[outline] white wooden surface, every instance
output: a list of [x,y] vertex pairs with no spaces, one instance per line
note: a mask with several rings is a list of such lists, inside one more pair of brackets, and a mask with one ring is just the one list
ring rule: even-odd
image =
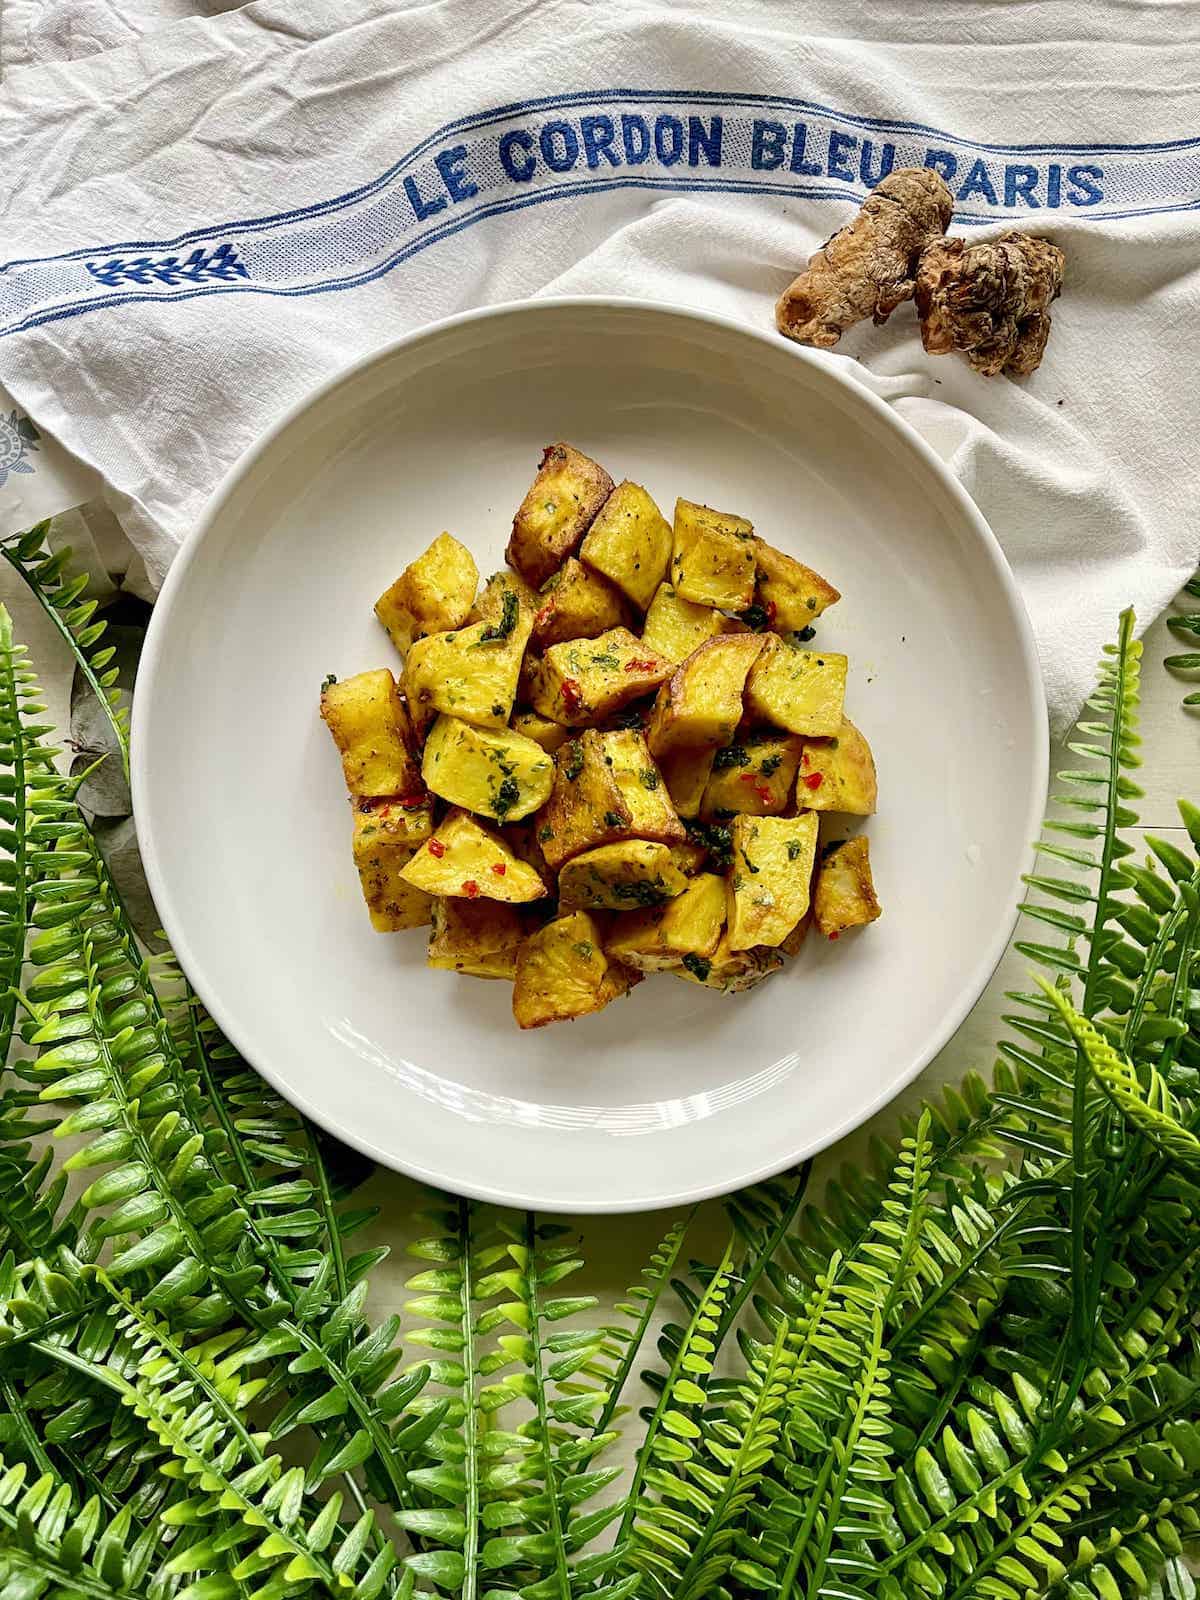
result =
[[[1179,707],[1184,688],[1161,667],[1162,656],[1180,648],[1160,618],[1146,634],[1143,668],[1142,728],[1145,765],[1141,778],[1147,794],[1139,806],[1144,830],[1187,842],[1174,804],[1179,796],[1200,800],[1200,724]],[[873,1129],[888,1130],[894,1126],[898,1104],[913,1105],[939,1083],[959,1081],[971,1068],[990,1073],[1006,989],[1024,986],[1029,963],[1011,950],[978,1005],[954,1038],[900,1101],[820,1159],[810,1193],[820,1194],[823,1182],[844,1162],[858,1159]],[[580,1219],[578,1227],[588,1267],[571,1285],[575,1292],[595,1292],[604,1308],[622,1297],[669,1220],[660,1213],[629,1217]],[[404,1278],[419,1267],[406,1261],[403,1246],[413,1235],[411,1216],[422,1195],[417,1186],[395,1174],[380,1172],[370,1181],[369,1196],[382,1212],[369,1237],[392,1246],[392,1256],[374,1275],[373,1310],[380,1315],[404,1306]],[[42,679],[48,711],[56,726],[65,727],[70,675],[67,654],[12,572],[0,570],[0,598],[12,611],[17,637],[28,645]],[[685,1253],[715,1260],[723,1245],[726,1225],[718,1202],[704,1206],[693,1225]],[[1051,769],[1079,763],[1054,751]]]

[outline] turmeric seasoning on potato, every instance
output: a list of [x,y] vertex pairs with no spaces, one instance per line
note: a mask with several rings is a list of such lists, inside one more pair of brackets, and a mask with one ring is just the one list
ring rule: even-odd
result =
[[429,925],[428,967],[511,985],[513,1020],[522,1030],[591,1016],[658,971],[728,995],[764,982],[799,955],[809,923],[832,940],[878,916],[862,837],[816,863],[824,812],[866,816],[876,807],[875,769],[867,740],[843,714],[848,658],[835,650],[802,648],[839,591],[811,567],[767,542],[748,517],[680,497],[671,525],[642,485],[612,481],[605,469],[569,444],[550,445],[515,519],[507,569],[479,584],[474,558],[445,533],[413,561],[377,602],[377,613],[405,658],[400,683],[386,667],[322,685],[321,710],[338,750],[353,812],[352,856],[371,925],[381,934]]

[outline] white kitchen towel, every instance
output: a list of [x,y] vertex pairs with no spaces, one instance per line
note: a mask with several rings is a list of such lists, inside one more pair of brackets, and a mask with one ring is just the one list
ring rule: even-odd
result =
[[0,71],[35,62],[75,59],[128,43],[173,20],[218,14],[244,4],[246,0],[0,0]]
[[162,575],[220,476],[271,420],[320,380],[402,332],[466,307],[546,293],[609,291],[713,308],[769,329],[775,294],[890,166],[928,163],[944,173],[956,196],[955,227],[976,237],[1012,224],[1048,235],[1068,253],[1067,281],[1042,369],[1025,383],[981,379],[957,358],[924,356],[910,305],[883,328],[855,327],[836,355],[931,440],[978,501],[1013,563],[1038,635],[1054,722],[1061,729],[1091,684],[1095,657],[1126,600],[1148,621],[1197,563],[1197,428],[1200,394],[1200,7],[1098,0],[888,0],[728,1],[687,7],[673,0],[428,0],[261,0],[222,16],[171,22],[124,48],[9,72],[0,91],[0,378],[36,424],[99,470],[151,574]]

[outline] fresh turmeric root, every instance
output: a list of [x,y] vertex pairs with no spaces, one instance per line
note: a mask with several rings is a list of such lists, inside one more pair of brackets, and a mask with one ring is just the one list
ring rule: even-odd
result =
[[1061,290],[1065,257],[1061,250],[1045,240],[1010,231],[996,240],[969,245],[959,238],[940,238],[927,244],[917,267],[915,295],[925,351],[935,354],[961,350],[975,370],[988,377],[1004,372],[1017,376],[1029,375],[1040,365],[1052,322],[1047,309]]
[[833,236],[810,258],[807,269],[790,284],[777,301],[776,322],[780,332],[801,343],[829,348],[836,345],[844,331],[869,315],[877,325],[884,322],[895,308],[914,294],[916,264],[925,246],[943,235],[953,213],[953,196],[941,176],[929,168],[903,168],[886,176],[867,198],[855,220]]

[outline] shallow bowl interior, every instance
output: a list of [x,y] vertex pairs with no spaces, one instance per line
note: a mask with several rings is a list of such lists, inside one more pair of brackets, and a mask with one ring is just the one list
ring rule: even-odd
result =
[[[174,568],[157,609],[139,680],[134,727],[135,800],[141,846],[165,928],[197,990],[244,1055],[309,1116],[379,1160],[458,1192],[551,1210],[651,1208],[728,1189],[781,1169],[855,1127],[918,1073],[974,1004],[1003,949],[1045,788],[1045,711],[1030,634],[1006,566],[981,518],[930,451],[880,402],[819,359],[730,323],[633,303],[537,302],[448,322],[389,349],[325,389],[281,424],[233,473]],[[483,573],[501,565],[509,524],[545,442],[563,437],[649,489],[668,514],[677,494],[733,510],[837,584],[844,599],[819,622],[818,643],[851,657],[847,709],[873,742],[881,784],[880,814],[867,823],[883,920],[831,947],[811,935],[799,961],[750,995],[725,997],[662,975],[594,1018],[524,1034],[512,1024],[509,987],[427,970],[424,933],[374,934],[359,897],[339,762],[315,711],[321,678],[399,662],[371,612],[374,598],[437,533],[448,528],[474,551]]]

